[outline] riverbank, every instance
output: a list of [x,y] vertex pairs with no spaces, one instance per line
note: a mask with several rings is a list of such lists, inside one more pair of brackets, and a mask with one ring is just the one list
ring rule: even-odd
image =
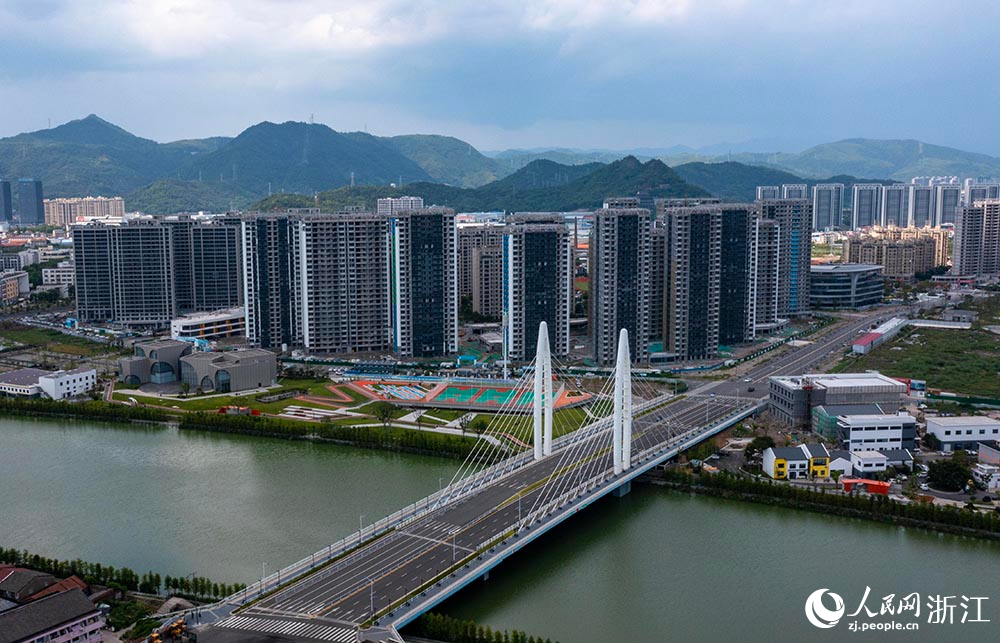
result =
[[674,469],[644,475],[642,480],[665,486],[676,490],[741,501],[869,520],[902,526],[915,527],[953,534],[1000,541],[1000,515],[994,512],[986,513],[955,507],[916,502],[905,503],[879,495],[850,495],[827,493],[825,489],[817,491],[791,485],[757,480],[724,472],[713,474],[694,474]]
[[258,416],[231,415],[202,412],[172,413],[162,409],[94,401],[71,403],[45,399],[12,398],[0,398],[0,414],[7,416],[61,418],[127,423],[143,423],[176,424],[182,430],[221,433],[292,440],[304,440],[396,452],[460,459],[467,457],[477,443],[477,438],[425,431],[363,426],[338,425],[333,423],[303,422]]

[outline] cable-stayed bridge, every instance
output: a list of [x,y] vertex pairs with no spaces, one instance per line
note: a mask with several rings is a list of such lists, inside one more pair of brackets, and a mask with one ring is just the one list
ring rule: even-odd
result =
[[[547,329],[540,328],[536,357],[514,388],[532,392],[531,416],[514,410],[514,400],[502,407],[459,470],[445,488],[274,574],[209,608],[202,608],[194,623],[212,623],[201,635],[205,641],[234,641],[269,635],[275,639],[347,642],[402,640],[396,631],[471,582],[488,576],[491,568],[604,495],[628,493],[632,479],[689,447],[756,412],[762,402],[768,375],[806,371],[869,321],[867,317],[835,331],[808,347],[794,349],[750,371],[743,380],[715,382],[685,395],[666,394],[631,374],[627,332],[621,332],[617,364],[603,388],[574,423],[555,410],[554,387],[559,371],[550,354]],[[762,389],[753,396],[746,395],[753,383]]]

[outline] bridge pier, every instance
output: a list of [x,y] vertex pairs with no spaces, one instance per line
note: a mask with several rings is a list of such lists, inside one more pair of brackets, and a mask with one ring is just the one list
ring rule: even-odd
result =
[[489,570],[488,570],[482,575],[481,580],[485,582],[489,580],[490,574]]
[[612,492],[612,496],[619,498],[623,497],[629,494],[631,490],[631,479],[623,484],[615,488]]

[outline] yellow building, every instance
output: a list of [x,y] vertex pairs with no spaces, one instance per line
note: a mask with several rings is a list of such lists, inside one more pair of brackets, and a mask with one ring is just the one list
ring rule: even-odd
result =
[[829,478],[830,454],[823,444],[803,444],[792,447],[771,447],[764,451],[762,467],[765,473],[773,479],[800,479]]

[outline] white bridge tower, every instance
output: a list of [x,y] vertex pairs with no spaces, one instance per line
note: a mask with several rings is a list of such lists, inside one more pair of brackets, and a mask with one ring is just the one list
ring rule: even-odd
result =
[[533,436],[534,458],[537,460],[552,454],[553,426],[553,383],[550,346],[546,321],[542,321],[539,326],[535,362],[533,402],[534,421],[533,425],[534,431]]
[[628,332],[625,328],[620,330],[615,379],[613,417],[613,454],[614,474],[618,475],[631,467],[632,414],[631,365]]

